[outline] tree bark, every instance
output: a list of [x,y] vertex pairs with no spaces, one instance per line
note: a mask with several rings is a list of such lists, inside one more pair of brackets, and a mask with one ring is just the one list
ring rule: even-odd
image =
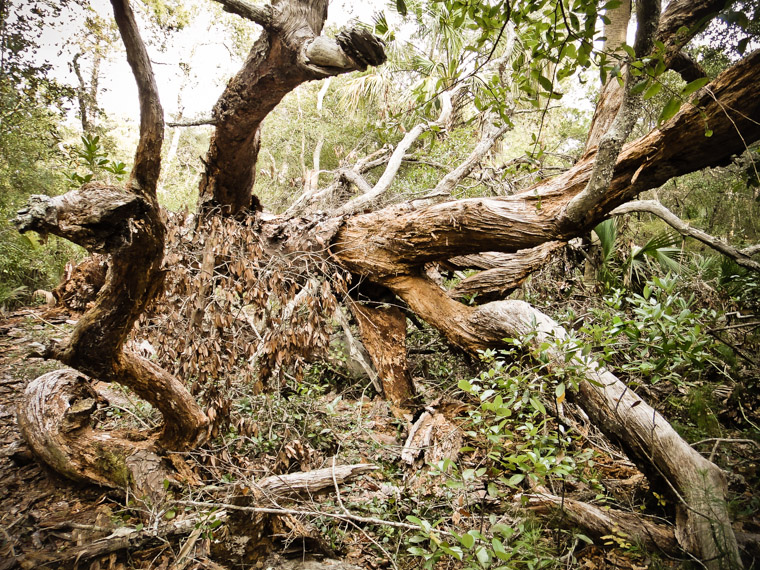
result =
[[252,194],[260,142],[260,126],[263,120],[285,95],[302,83],[381,64],[385,61],[382,41],[361,29],[352,29],[332,39],[320,35],[327,15],[327,0],[282,0],[270,6],[258,7],[239,1],[217,0],[228,9],[263,26],[263,31],[253,46],[243,67],[230,82],[214,108],[213,119],[216,126],[205,162],[207,167],[200,184],[200,206],[203,214],[219,206],[224,214],[234,215],[248,208],[257,209],[257,200]]
[[[19,230],[52,233],[78,243],[91,251],[111,254],[105,283],[92,307],[82,316],[68,339],[48,347],[45,357],[56,359],[98,380],[122,383],[161,411],[165,424],[160,436],[135,445],[119,437],[93,435],[85,409],[80,415],[77,438],[69,437],[75,431],[67,426],[77,402],[90,399],[78,378],[69,374],[41,378],[31,384],[19,413],[19,422],[35,453],[68,476],[88,479],[96,483],[120,487],[140,485],[134,472],[124,467],[162,449],[184,449],[196,446],[206,438],[207,418],[181,382],[150,361],[122,349],[136,320],[155,296],[163,281],[162,266],[165,230],[156,196],[156,189],[160,171],[160,152],[163,139],[163,114],[147,52],[139,35],[132,11],[126,0],[112,0],[115,18],[127,51],[127,58],[137,82],[140,102],[140,137],[130,178],[125,188],[115,188],[92,182],[61,197],[35,196],[16,220]],[[118,469],[103,460],[105,456],[118,458]],[[54,407],[46,417],[48,402]],[[49,433],[37,434],[38,428]],[[64,395],[73,390],[71,398]]]
[[362,341],[382,382],[384,396],[394,404],[396,415],[401,415],[402,411],[410,407],[415,391],[408,370],[406,354],[406,317],[398,307],[390,306],[375,307],[352,301],[349,305],[358,325]]
[[[656,39],[664,44],[665,50],[662,56],[667,67],[679,70],[686,69],[687,75],[694,68],[686,65],[681,50],[696,34],[703,30],[705,25],[727,5],[727,0],[709,0],[695,3],[691,0],[675,0],[669,2],[660,19]],[[609,129],[623,101],[623,91],[618,82],[610,78],[603,86],[599,101],[596,107],[586,145],[586,153],[593,152],[602,137]],[[622,30],[622,21],[625,17],[624,3],[609,14],[611,25],[617,31],[608,37],[608,51],[615,51],[625,40],[625,34]],[[626,16],[630,18],[630,5]]]

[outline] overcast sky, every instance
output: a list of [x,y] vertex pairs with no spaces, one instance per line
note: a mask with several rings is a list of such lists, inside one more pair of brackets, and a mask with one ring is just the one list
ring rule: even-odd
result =
[[[178,111],[178,95],[182,88],[182,103],[185,117],[207,116],[224,88],[227,79],[239,69],[242,61],[234,56],[225,44],[228,38],[204,10],[188,27],[173,35],[165,51],[148,46],[162,102],[167,119],[174,117]],[[136,86],[122,49],[117,50],[101,66],[99,103],[109,116],[127,118],[137,121],[139,112]],[[75,53],[70,40],[82,26],[75,18],[67,17],[55,25],[47,28],[43,34],[40,57],[54,65],[54,77],[68,84],[75,85],[77,80],[69,65]],[[384,8],[384,2],[370,1],[356,3],[345,0],[337,0],[330,3],[328,25],[343,26],[353,18],[370,22],[373,12]],[[89,3],[101,16],[111,18],[111,6],[109,0],[94,0]],[[191,73],[189,78],[185,77],[180,66],[181,62],[190,63]],[[255,24],[249,23],[252,30],[257,30]]]

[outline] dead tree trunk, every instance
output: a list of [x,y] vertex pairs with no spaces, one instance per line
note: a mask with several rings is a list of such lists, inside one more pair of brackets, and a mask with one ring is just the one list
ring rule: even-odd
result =
[[93,252],[111,254],[105,283],[92,307],[80,319],[69,339],[47,347],[46,356],[60,361],[97,380],[122,383],[158,409],[164,416],[164,427],[159,435],[137,443],[120,435],[93,432],[90,415],[98,408],[95,396],[82,376],[72,372],[55,373],[41,377],[29,385],[19,415],[19,424],[32,449],[56,470],[71,477],[119,487],[133,486],[145,492],[150,478],[141,473],[141,461],[149,454],[156,458],[161,449],[190,449],[206,439],[207,418],[182,383],[153,363],[122,348],[134,323],[161,286],[164,272],[162,268],[165,229],[155,194],[160,170],[160,153],[163,137],[163,116],[148,56],[137,29],[132,11],[126,0],[112,0],[114,13],[139,90],[141,115],[140,138],[130,179],[123,189],[92,183],[59,197],[35,196],[15,220],[21,232],[33,230],[43,234],[51,233],[69,239]]
[[205,162],[207,166],[200,185],[200,202],[203,213],[220,206],[225,214],[236,214],[247,208],[256,210],[258,201],[252,194],[260,142],[259,128],[263,120],[285,95],[302,83],[381,64],[386,60],[382,42],[364,29],[356,28],[342,32],[334,39],[320,35],[327,15],[328,1],[275,0],[271,5],[257,6],[230,0],[216,0],[228,10],[260,25],[264,30],[253,46],[243,67],[230,82],[214,109],[215,130]]

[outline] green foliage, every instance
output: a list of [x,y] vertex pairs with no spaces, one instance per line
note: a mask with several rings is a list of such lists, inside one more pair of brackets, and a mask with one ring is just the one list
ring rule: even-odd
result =
[[740,266],[729,258],[721,257],[718,279],[718,283],[723,289],[743,306],[756,309],[760,307],[760,275],[756,272]]
[[680,272],[681,267],[680,261],[681,255],[681,249],[675,246],[682,240],[676,232],[666,232],[660,233],[648,240],[644,246],[631,245],[629,251],[621,252],[617,218],[610,218],[597,225],[593,230],[599,239],[601,250],[601,262],[597,273],[600,280],[608,287],[640,287],[653,270],[652,262],[656,262],[659,268],[664,271]]
[[489,367],[474,381],[460,381],[459,388],[478,399],[481,405],[470,413],[474,433],[487,441],[486,454],[500,470],[494,481],[510,487],[518,485],[526,476],[540,483],[547,477],[564,477],[575,471],[577,462],[586,462],[590,457],[590,450],[576,456],[567,452],[574,440],[562,427],[552,428],[546,405],[553,406],[564,401],[567,391],[574,388],[578,382],[571,376],[566,376],[572,369],[556,373],[549,369],[546,351],[557,348],[576,352],[572,342],[559,347],[548,344],[541,346],[537,353],[532,349],[533,335],[528,335],[520,339],[512,339],[513,348],[499,353],[488,351],[482,355]]
[[101,145],[99,136],[92,136],[88,134],[81,137],[81,145],[68,148],[70,160],[73,168],[85,168],[85,174],[79,174],[76,170],[66,173],[72,187],[78,187],[95,179],[110,175],[120,182],[127,173],[125,163],[118,161],[110,160]]
[[414,516],[408,516],[406,520],[420,527],[419,531],[407,541],[413,545],[407,548],[408,553],[423,560],[422,568],[428,570],[436,567],[443,558],[450,557],[462,563],[461,567],[469,569],[493,568],[497,570],[528,569],[538,569],[558,567],[560,563],[542,540],[543,529],[528,520],[518,521],[514,526],[499,523],[496,515],[489,515],[488,520],[489,533],[485,534],[479,530],[473,529],[461,534],[454,532],[446,533],[447,539],[435,528],[441,521],[432,524],[428,521]]
[[[445,458],[433,465],[432,475],[444,477],[447,488],[460,493],[481,485],[491,500],[504,500],[524,485],[527,477],[532,483],[545,484],[551,479],[556,481],[581,478],[584,467],[592,465],[593,450],[580,447],[570,430],[554,421],[555,410],[564,404],[567,392],[577,387],[576,369],[571,360],[580,347],[576,340],[536,344],[534,333],[510,341],[511,348],[504,351],[487,351],[482,355],[486,368],[476,379],[459,381],[458,388],[477,403],[468,413],[470,429],[467,433],[471,442],[460,451],[485,459],[471,468]],[[435,521],[419,516],[406,516],[407,520],[421,528],[409,541],[408,553],[422,559],[424,568],[433,568],[446,557],[460,561],[465,568],[548,568],[557,566],[556,556],[551,547],[542,537],[543,530],[526,518],[506,525],[494,514],[481,513],[481,527],[459,532],[441,529],[445,519]],[[561,370],[549,366],[549,351],[567,354],[568,366]],[[576,539],[590,541],[581,535],[573,535]]]
[[654,278],[646,283],[641,294],[634,294],[626,297],[621,290],[614,290],[604,300],[607,307],[591,309],[592,318],[586,321],[580,331],[593,345],[602,361],[627,374],[630,383],[655,384],[663,380],[680,385],[696,383],[710,372],[719,369],[720,356],[714,352],[715,340],[705,331],[717,318],[717,311],[694,308],[694,297],[685,298],[676,291],[677,277]]

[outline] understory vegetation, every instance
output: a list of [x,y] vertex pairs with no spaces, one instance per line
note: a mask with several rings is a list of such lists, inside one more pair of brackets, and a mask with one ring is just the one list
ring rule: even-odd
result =
[[[164,258],[154,287],[124,334],[126,353],[178,380],[205,420],[202,446],[160,452],[174,474],[162,480],[160,493],[112,490],[89,502],[101,509],[96,522],[63,521],[44,528],[46,558],[24,558],[25,567],[78,567],[80,558],[98,568],[253,568],[268,567],[269,557],[336,559],[371,569],[437,569],[702,568],[704,563],[684,550],[674,530],[690,506],[655,464],[648,473],[578,403],[580,385],[601,369],[611,371],[635,394],[670,423],[687,444],[721,468],[727,479],[727,503],[746,568],[758,568],[760,532],[760,272],[753,269],[760,240],[760,145],[751,142],[726,165],[676,177],[637,198],[659,202],[690,227],[699,228],[748,260],[741,265],[646,212],[618,215],[613,209],[572,239],[564,239],[530,274],[499,293],[453,295],[458,286],[491,268],[470,269],[452,260],[408,263],[413,278],[423,276],[472,312],[492,299],[526,301],[558,323],[550,332],[535,319],[525,334],[503,339],[499,347],[467,352],[414,312],[383,276],[375,282],[336,257],[345,244],[331,242],[350,218],[397,204],[441,198],[432,191],[498,129],[504,134],[447,193],[444,200],[513,197],[583,161],[601,80],[623,83],[623,61],[637,62],[642,111],[627,140],[635,139],[663,125],[703,87],[757,44],[757,23],[740,15],[759,10],[746,2],[728,3],[718,24],[706,28],[684,49],[705,75],[689,82],[654,56],[637,60],[628,45],[610,53],[594,47],[596,29],[620,2],[538,2],[546,14],[515,3],[503,23],[494,3],[482,3],[473,20],[471,3],[398,1],[381,6],[367,27],[385,42],[388,64],[295,87],[262,122],[250,209],[227,216],[203,214],[198,188],[211,175],[207,154],[219,117],[185,117],[184,105],[205,80],[190,73],[190,55],[175,62],[182,85],[165,134],[156,192]],[[33,11],[0,1],[0,355],[0,409],[9,451],[0,455],[0,490],[34,459],[22,452],[14,411],[25,383],[59,365],[42,362],[83,321],[106,277],[94,284],[79,264],[89,253],[63,238],[18,232],[12,220],[33,195],[59,196],[73,189],[129,187],[137,125],[104,106],[98,84],[107,58],[123,57],[114,26],[81,2],[72,0],[57,8],[35,1]],[[162,0],[139,3],[138,16],[157,53],[168,56],[173,38],[218,35],[231,59],[243,64],[251,32],[215,5]],[[138,447],[161,432],[162,414],[127,387],[94,379],[86,416],[96,435],[118,431]],[[400,312],[406,335],[404,356],[414,393],[406,402],[391,401],[362,342],[361,309]],[[76,78],[68,85],[35,59],[47,25],[69,8],[85,22],[63,51]],[[40,516],[28,503],[0,516],[0,559],[38,550]],[[425,130],[409,147],[387,192],[354,211],[340,209],[379,185],[396,150],[420,124]],[[261,483],[275,476],[313,472],[332,469],[326,486],[288,494]],[[108,537],[128,537],[110,552],[66,553]],[[291,212],[289,229],[258,239],[264,222]],[[539,219],[544,205],[537,190],[525,211]],[[362,474],[338,480],[337,466],[359,466]],[[612,521],[602,532],[581,509]],[[565,39],[551,36],[568,9]],[[302,230],[301,250],[291,246],[291,228]],[[66,303],[73,287],[82,289],[77,307]],[[298,198],[308,195],[310,212],[300,215]],[[99,465],[122,465],[104,450]],[[24,495],[20,482],[6,500]],[[576,44],[571,29],[590,38]],[[106,255],[95,263],[105,275]],[[89,542],[73,531],[93,532]]]

